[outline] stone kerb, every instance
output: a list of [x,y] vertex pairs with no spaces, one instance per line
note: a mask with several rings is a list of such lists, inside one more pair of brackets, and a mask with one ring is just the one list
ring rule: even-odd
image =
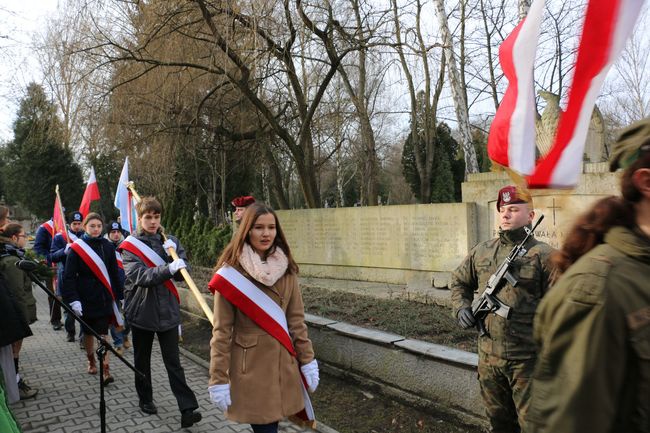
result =
[[377,281],[398,284],[424,284],[431,288],[431,281],[440,280],[435,286],[446,286],[448,274],[457,265],[476,242],[476,222],[475,207],[473,203],[455,203],[447,204],[409,205],[277,211],[294,256],[301,267],[301,275],[322,278],[348,279],[362,281]]

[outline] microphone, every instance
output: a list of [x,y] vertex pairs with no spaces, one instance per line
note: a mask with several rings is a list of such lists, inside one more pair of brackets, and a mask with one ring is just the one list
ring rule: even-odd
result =
[[16,261],[16,266],[20,269],[26,272],[30,272],[35,271],[38,265],[37,263],[31,260],[23,259],[22,259],[17,262]]

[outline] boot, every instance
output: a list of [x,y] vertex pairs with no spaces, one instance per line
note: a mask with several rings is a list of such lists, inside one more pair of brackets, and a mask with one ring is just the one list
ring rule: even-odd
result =
[[87,354],[88,364],[87,372],[90,374],[97,374],[97,370],[96,361],[94,354]]
[[103,364],[103,384],[106,385],[110,384],[110,383],[114,382],[114,378],[110,375],[109,365],[107,361],[106,360]]

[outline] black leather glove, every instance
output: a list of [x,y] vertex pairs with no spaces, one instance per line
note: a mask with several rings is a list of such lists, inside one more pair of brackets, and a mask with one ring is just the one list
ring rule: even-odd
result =
[[471,307],[466,307],[459,310],[457,314],[458,323],[462,329],[468,329],[473,328],[476,324],[476,320],[472,313]]

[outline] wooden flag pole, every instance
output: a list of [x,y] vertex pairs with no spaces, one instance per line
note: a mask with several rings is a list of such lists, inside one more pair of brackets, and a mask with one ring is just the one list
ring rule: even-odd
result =
[[[194,282],[186,268],[181,268],[180,272],[195,298],[201,307],[205,315],[212,325],[214,324],[213,312],[207,304],[203,296]],[[133,182],[128,182],[127,187],[132,193],[136,203],[140,203],[141,198],[135,189],[135,186]],[[175,260],[180,259],[174,247],[167,250],[171,257]],[[161,232],[164,242],[167,238],[161,226]]]

